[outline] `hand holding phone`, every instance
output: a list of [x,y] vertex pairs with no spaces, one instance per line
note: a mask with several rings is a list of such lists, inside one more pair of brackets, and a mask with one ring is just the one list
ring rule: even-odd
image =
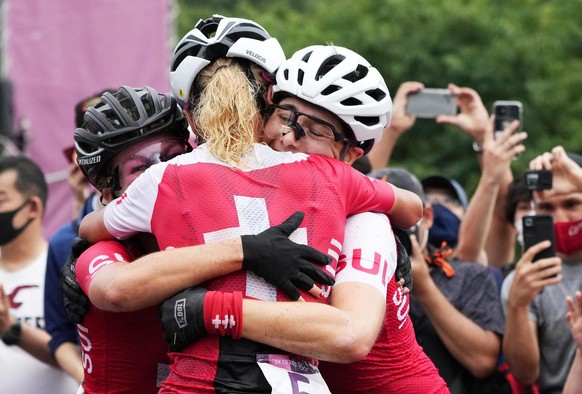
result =
[[407,98],[406,113],[420,118],[435,118],[441,115],[447,115],[451,116],[457,114],[458,109],[455,95],[448,89],[425,88],[409,94]]

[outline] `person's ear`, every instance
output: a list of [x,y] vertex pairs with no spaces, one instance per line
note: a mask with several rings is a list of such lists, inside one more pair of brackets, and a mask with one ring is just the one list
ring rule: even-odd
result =
[[429,230],[432,226],[434,221],[434,211],[431,204],[427,202],[425,202],[425,206],[423,210],[422,222]]
[[354,146],[352,146],[347,152],[344,157],[343,162],[349,165],[352,165],[358,158],[362,157],[364,152],[362,148]]
[[273,99],[273,85],[271,84],[269,84],[267,90],[265,94],[265,101],[267,105],[271,105],[274,104]]
[[41,199],[37,196],[31,196],[29,201],[28,204],[30,209],[29,210],[28,218],[42,218],[44,210],[43,204]]

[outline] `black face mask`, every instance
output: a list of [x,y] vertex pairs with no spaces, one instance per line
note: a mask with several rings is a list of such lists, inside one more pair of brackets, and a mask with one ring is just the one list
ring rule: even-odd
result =
[[14,218],[17,213],[21,210],[29,203],[30,199],[28,199],[18,208],[12,211],[4,212],[0,212],[0,246],[6,245],[16,238],[33,220],[33,217],[19,229],[14,228],[12,223]]

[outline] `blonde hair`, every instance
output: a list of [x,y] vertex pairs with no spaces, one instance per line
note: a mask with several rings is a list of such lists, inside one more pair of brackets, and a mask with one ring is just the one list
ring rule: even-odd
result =
[[[197,78],[197,82],[201,89],[198,99],[193,102],[193,116],[196,123],[198,133],[205,141],[210,152],[218,159],[235,167],[241,167],[246,164],[241,161],[245,155],[249,154],[255,140],[255,132],[259,131],[262,120],[256,98],[256,94],[263,94],[260,90],[260,84],[251,82],[240,65],[234,59],[219,58],[202,70]],[[260,76],[258,66],[254,71],[257,81],[264,83]]]

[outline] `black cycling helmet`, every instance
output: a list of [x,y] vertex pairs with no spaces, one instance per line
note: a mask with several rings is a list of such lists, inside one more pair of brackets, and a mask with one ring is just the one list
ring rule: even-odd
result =
[[109,167],[111,160],[119,153],[139,142],[161,135],[170,135],[182,140],[188,145],[189,132],[187,122],[175,98],[169,94],[158,94],[153,88],[146,86],[136,89],[123,86],[113,93],[105,92],[96,105],[88,108],[84,116],[84,123],[82,127],[76,129],[74,136],[75,148],[77,155],[77,162],[83,173],[90,183],[98,189],[112,185],[114,175],[114,169]]
[[[255,22],[247,19],[226,17],[219,15],[214,15],[213,17],[199,20],[193,29],[188,32],[180,41],[175,48],[171,64],[170,79],[174,96],[183,104],[189,99],[194,81],[201,70],[214,60],[223,57],[244,59],[248,62],[256,64],[270,73],[274,73],[285,58],[284,51],[276,38],[270,36],[264,28]],[[250,69],[246,69],[247,75],[250,73]],[[248,79],[253,80],[252,73]]]

